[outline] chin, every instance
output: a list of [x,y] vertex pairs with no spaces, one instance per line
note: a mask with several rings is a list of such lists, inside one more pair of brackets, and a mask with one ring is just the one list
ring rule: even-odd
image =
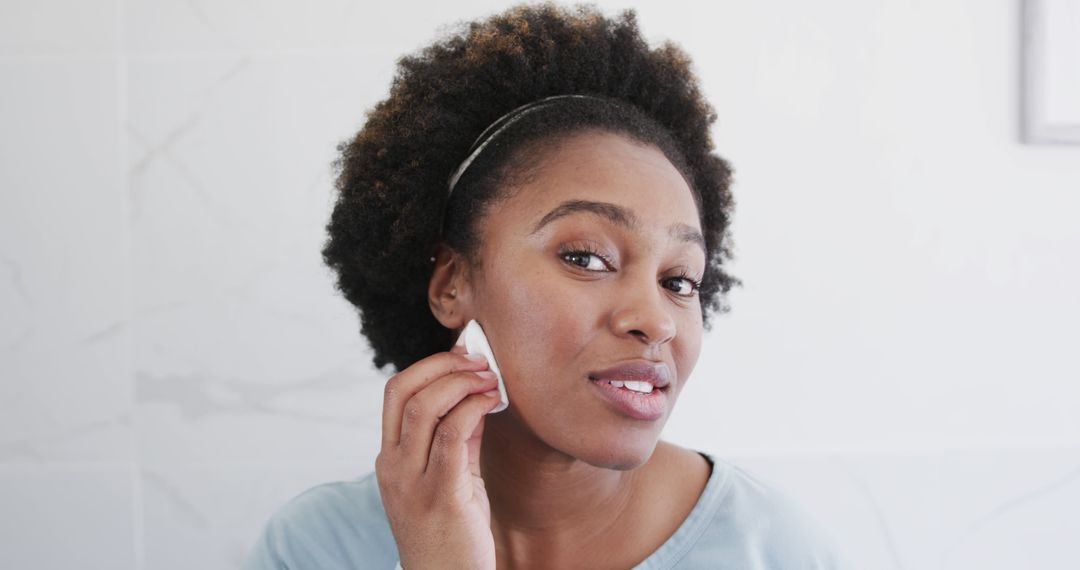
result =
[[593,445],[588,449],[576,454],[577,458],[595,467],[624,471],[632,470],[641,467],[648,461],[655,450],[658,442],[658,438],[651,438],[646,441],[642,435],[635,438],[625,438],[615,442],[610,440],[604,441],[590,441]]

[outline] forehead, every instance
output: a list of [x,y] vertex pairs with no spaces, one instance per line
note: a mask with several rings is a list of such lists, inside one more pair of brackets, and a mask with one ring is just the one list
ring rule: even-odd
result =
[[698,213],[690,187],[676,167],[657,147],[639,142],[622,135],[605,132],[587,132],[573,135],[547,148],[532,176],[511,193],[511,198],[498,208],[504,220],[512,219],[531,226],[562,203],[574,200],[605,202],[618,205],[632,212],[643,228],[665,232],[672,224],[682,224],[700,230]]

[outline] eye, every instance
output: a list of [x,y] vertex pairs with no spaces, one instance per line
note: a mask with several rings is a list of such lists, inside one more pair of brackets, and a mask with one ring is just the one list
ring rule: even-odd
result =
[[563,259],[572,264],[589,271],[605,271],[607,267],[603,260],[599,255],[585,251],[572,251],[562,254]]
[[670,284],[675,284],[675,288],[668,288],[682,297],[692,297],[696,295],[701,284],[699,280],[694,280],[688,275],[680,275],[664,280]]
[[570,264],[585,270],[596,272],[610,270],[612,265],[611,261],[609,257],[590,247],[586,246],[574,246],[559,250],[559,257]]

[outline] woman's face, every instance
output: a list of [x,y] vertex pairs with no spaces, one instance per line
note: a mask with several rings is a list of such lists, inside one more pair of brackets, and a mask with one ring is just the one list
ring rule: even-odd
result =
[[[511,197],[495,206],[481,221],[480,268],[471,276],[472,314],[484,327],[503,374],[511,404],[507,413],[489,416],[486,430],[496,430],[514,421],[547,446],[596,466],[624,469],[636,468],[649,458],[678,397],[697,360],[703,329],[700,302],[693,285],[704,275],[706,258],[696,206],[687,182],[659,149],[610,132],[588,132],[574,135],[549,151],[532,180],[511,190]],[[618,369],[607,378],[649,378],[642,371],[671,382],[646,396],[596,379],[597,373],[623,365],[637,365],[637,373]]]

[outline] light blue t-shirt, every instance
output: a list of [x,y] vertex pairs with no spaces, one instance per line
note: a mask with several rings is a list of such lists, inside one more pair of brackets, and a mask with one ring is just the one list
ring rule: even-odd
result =
[[[660,570],[721,569],[744,570],[833,570],[849,568],[831,538],[805,511],[782,494],[738,467],[699,451],[711,463],[712,471],[701,496],[687,518],[671,537],[633,570]],[[375,472],[354,480],[322,484],[308,490],[288,502],[273,515],[246,560],[243,570],[323,570],[394,569],[398,563],[397,548],[383,508]]]

